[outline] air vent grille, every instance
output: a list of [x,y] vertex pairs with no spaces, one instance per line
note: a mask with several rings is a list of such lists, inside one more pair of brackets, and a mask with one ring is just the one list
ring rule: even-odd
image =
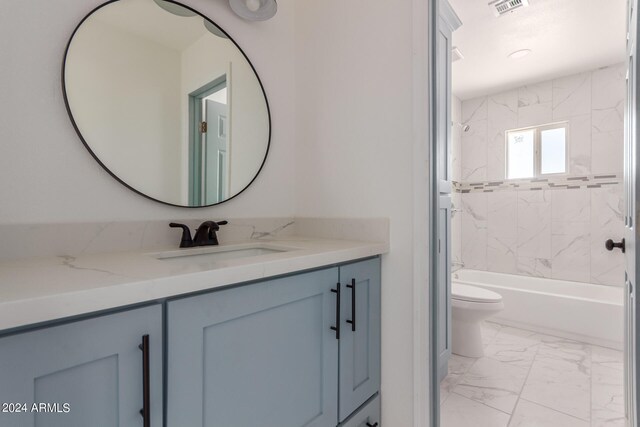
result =
[[513,11],[521,7],[528,6],[530,2],[527,0],[494,0],[488,4],[494,9],[494,13],[497,17]]

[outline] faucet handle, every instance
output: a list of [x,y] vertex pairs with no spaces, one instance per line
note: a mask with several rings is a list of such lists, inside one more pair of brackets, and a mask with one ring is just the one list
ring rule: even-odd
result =
[[192,247],[193,245],[193,241],[191,235],[191,233],[189,227],[184,224],[178,223],[173,223],[173,222],[168,225],[172,228],[182,228],[183,231],[180,244],[180,248]]

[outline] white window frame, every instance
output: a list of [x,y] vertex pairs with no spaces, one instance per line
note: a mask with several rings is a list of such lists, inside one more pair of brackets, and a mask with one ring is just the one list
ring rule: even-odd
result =
[[[504,173],[505,179],[510,180],[532,179],[550,176],[558,176],[569,175],[570,142],[569,129],[569,123],[566,121],[542,125],[506,130],[504,134],[505,140],[505,166]],[[534,176],[525,178],[508,178],[509,166],[509,134],[518,132],[529,131],[534,130]],[[541,173],[541,135],[542,131],[553,129],[559,129],[562,128],[565,130],[565,172],[555,173]]]

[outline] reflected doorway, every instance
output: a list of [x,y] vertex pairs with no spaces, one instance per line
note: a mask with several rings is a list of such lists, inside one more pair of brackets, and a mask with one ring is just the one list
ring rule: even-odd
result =
[[189,180],[189,199],[190,205],[208,205],[217,203],[227,198],[229,191],[228,169],[229,165],[229,103],[227,79],[228,75],[224,74],[206,85],[189,94],[190,151]]

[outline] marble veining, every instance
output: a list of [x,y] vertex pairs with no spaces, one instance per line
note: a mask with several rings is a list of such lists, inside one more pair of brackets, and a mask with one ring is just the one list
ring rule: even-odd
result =
[[[625,64],[622,63],[461,102],[461,119],[471,126],[469,132],[461,134],[459,142],[454,141],[453,171],[454,189],[461,194],[459,205],[464,210],[452,223],[454,239],[452,251],[454,260],[460,260],[469,268],[516,274],[581,281],[614,286],[623,286],[624,256],[604,250],[604,241],[609,238],[620,239],[624,230],[622,214],[622,173],[625,84]],[[569,174],[538,179],[505,180],[504,131],[521,127],[546,124],[565,120],[569,127]]]
[[[249,227],[243,220],[231,223],[236,230],[242,230],[236,236],[250,236],[269,222],[269,234],[260,234],[261,239],[236,243],[222,240],[221,246],[178,249],[179,235],[168,233],[172,239],[170,245],[158,248],[96,253],[52,255],[47,257],[33,257],[0,261],[0,330],[7,329],[154,300],[162,298],[275,276],[382,254],[388,251],[388,219],[364,219],[361,224],[358,219],[319,219],[319,225],[315,226],[314,219],[302,219],[304,230],[320,234],[324,231],[336,233],[347,227],[351,232],[340,239],[318,236],[290,235],[295,225],[293,221],[266,221],[258,228]],[[229,259],[191,259],[183,256],[190,253],[240,247],[238,244],[269,245],[287,250],[252,257]],[[106,228],[94,225],[85,229],[103,234],[113,227],[119,230],[137,230],[134,236],[145,227],[139,224],[116,226],[109,224]],[[181,262],[170,262],[158,258],[157,254],[168,251],[181,253]],[[63,249],[78,247],[96,237],[86,232],[86,240],[79,239],[74,246],[62,246]],[[346,240],[346,237],[363,236],[363,240]],[[383,238],[377,242],[371,240],[372,236]],[[38,226],[37,231],[51,230]],[[166,232],[167,225],[164,221],[162,229]],[[153,223],[147,230],[158,226]]]
[[624,426],[624,414],[622,352],[602,347],[492,323],[486,321],[483,327],[483,338],[485,345],[485,357],[477,359],[462,358],[453,354],[450,361],[449,374],[441,384],[441,427],[465,427],[477,425],[519,427],[557,427]]

